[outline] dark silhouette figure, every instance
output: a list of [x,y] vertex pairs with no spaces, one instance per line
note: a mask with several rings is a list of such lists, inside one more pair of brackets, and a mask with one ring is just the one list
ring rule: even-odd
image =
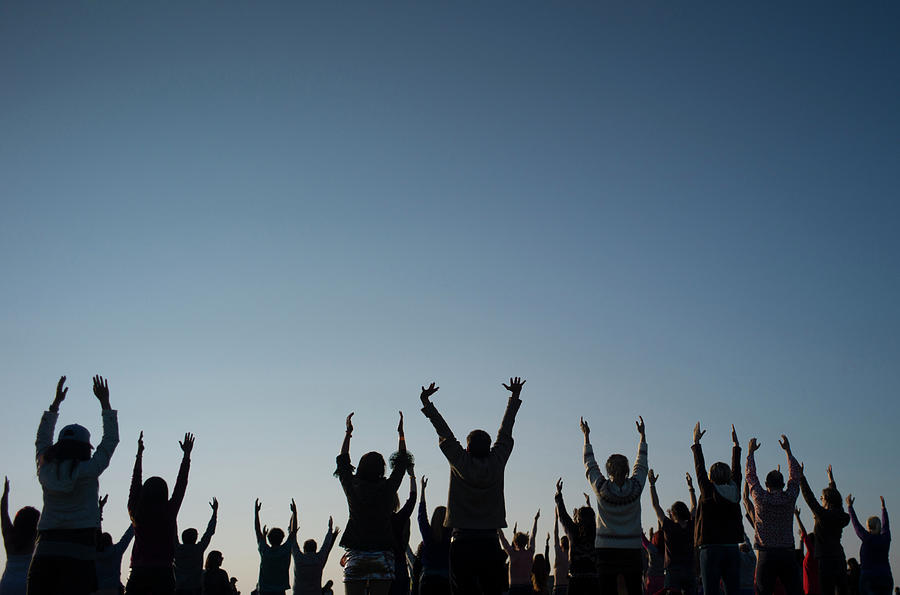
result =
[[822,491],[822,504],[818,502],[805,476],[801,475],[800,488],[803,496],[814,517],[814,554],[818,567],[819,586],[823,595],[847,595],[846,557],[841,543],[842,531],[850,522],[850,518],[843,508],[842,498],[835,483],[831,465],[827,469],[828,485]]
[[554,585],[553,589],[554,595],[566,595],[568,587],[569,561],[569,549],[570,545],[569,538],[566,534],[561,539],[559,533],[559,511],[554,506],[554,514],[555,514],[553,535],[554,553],[553,573],[554,579]]
[[574,520],[569,514],[566,508],[562,491],[563,483],[561,478],[557,481],[555,499],[557,515],[568,539],[568,595],[593,595],[599,592],[600,587],[595,558],[596,522],[594,510],[589,506],[585,506],[575,509],[575,515]]
[[11,520],[9,514],[9,480],[5,477],[2,497],[0,501],[0,520],[5,551],[7,557],[6,564],[0,583],[0,592],[4,595],[25,595],[28,569],[34,551],[40,514],[38,510],[30,506],[23,507],[15,514],[15,520]]
[[119,440],[116,410],[111,409],[107,381],[98,375],[93,378],[93,391],[102,408],[103,437],[92,456],[89,430],[77,424],[66,425],[60,432],[56,443],[51,443],[59,408],[67,393],[64,376],[59,380],[54,401],[43,415],[38,429],[36,443],[36,457],[38,476],[43,491],[43,508],[38,527],[38,538],[28,575],[28,595],[54,595],[59,592],[75,595],[89,594],[96,590],[97,579],[95,566],[97,530],[100,526],[99,497],[99,476],[107,467]]
[[539,509],[534,518],[532,530],[530,534],[518,532],[513,528],[513,545],[508,542],[502,530],[498,531],[501,545],[509,560],[508,568],[509,590],[509,595],[523,595],[531,592],[532,588],[531,573],[534,561],[536,546],[536,539],[537,525],[540,514]]
[[755,438],[751,439],[748,449],[746,477],[754,507],[755,546],[759,551],[756,574],[758,595],[770,595],[774,592],[777,580],[781,582],[787,595],[800,595],[802,591],[801,570],[794,551],[793,526],[793,513],[800,488],[801,467],[791,452],[790,444],[786,436],[782,435],[780,445],[785,452],[789,462],[789,479],[786,489],[782,473],[775,469],[767,474],[765,489],[761,485],[757,476],[754,453],[761,447]]
[[889,519],[883,497],[881,497],[881,517],[872,516],[867,519],[867,525],[866,530],[862,527],[853,508],[854,500],[851,495],[847,495],[848,508],[855,533],[861,540],[859,572],[859,592],[863,595],[889,595],[893,585],[893,579],[889,559],[889,553],[891,538]]
[[[805,595],[821,595],[822,592],[820,588],[818,567],[815,555],[815,536],[807,531],[801,519],[799,507],[795,511],[795,516],[798,526],[801,546],[801,550],[805,547],[806,552],[803,557],[802,565],[803,579],[803,590]],[[844,579],[846,582],[846,561],[840,571],[845,575]]]
[[[133,539],[134,533],[133,526],[129,523],[128,527],[118,542],[114,543],[110,534],[102,531],[102,527],[98,529],[98,538],[96,558],[97,590],[94,595],[119,595],[124,588],[121,582],[121,564],[123,555]],[[99,500],[100,519],[102,524],[104,508],[108,501],[108,495]]]
[[497,530],[507,526],[504,493],[504,477],[505,467],[514,446],[512,431],[518,409],[521,405],[520,394],[525,381],[515,376],[503,387],[511,393],[497,437],[492,446],[489,434],[482,430],[474,430],[467,436],[467,448],[463,448],[429,398],[440,388],[433,383],[427,388],[423,386],[420,398],[423,406],[422,411],[433,425],[439,437],[439,445],[451,468],[447,515],[444,524],[453,530],[453,539],[450,549],[450,570],[452,593],[459,595],[497,595],[503,591],[506,580],[503,553],[498,542]]
[[409,496],[403,507],[399,507],[399,500],[397,496],[394,497],[394,505],[395,511],[391,517],[392,532],[395,541],[394,552],[394,578],[390,591],[390,595],[409,595],[410,590],[409,571],[406,559],[406,551],[409,547],[410,531],[410,518],[415,506],[417,498],[416,480],[413,463],[408,463],[408,470],[410,485]]
[[420,561],[421,567],[421,575],[419,579],[419,590],[413,595],[450,595],[450,588],[449,562],[451,539],[451,531],[444,524],[446,513],[446,506],[436,506],[429,522],[427,510],[426,497],[427,478],[421,477],[421,497],[418,513],[418,524],[422,538],[421,551],[417,557]]
[[[692,452],[700,495],[695,514],[695,543],[698,550],[703,591],[705,595],[718,595],[720,584],[724,584],[726,595],[736,595],[741,589],[741,553],[739,544],[744,541],[744,530],[741,509],[741,449],[735,429],[732,424],[732,454],[730,467],[726,462],[715,462],[707,471],[702,447],[700,442],[706,431],[701,431],[699,422],[694,426]],[[748,514],[754,509],[749,504]],[[751,504],[747,491],[747,503]]]
[[304,542],[302,550],[298,542],[298,522],[296,506],[292,500],[292,517],[290,530],[293,536],[291,543],[291,552],[294,566],[293,595],[319,595],[322,591],[322,573],[335,540],[341,529],[333,527],[333,519],[329,517],[326,533],[321,548],[317,550],[318,545],[315,540],[309,539]]
[[260,567],[257,587],[260,595],[283,595],[289,587],[289,573],[291,558],[291,547],[296,539],[296,528],[294,520],[296,513],[296,504],[292,498],[291,505],[291,518],[288,525],[290,534],[286,540],[282,529],[275,527],[270,529],[260,525],[259,513],[261,509],[261,503],[257,498],[254,508],[254,524],[260,558]]
[[198,531],[194,528],[185,529],[182,533],[182,543],[176,543],[174,558],[174,568],[176,595],[200,595],[202,588],[203,567],[205,551],[209,546],[217,524],[218,502],[215,497],[210,503],[212,513],[206,529],[198,543]]
[[664,552],[664,586],[668,592],[679,592],[685,595],[694,595],[697,591],[697,579],[695,570],[694,543],[694,518],[688,506],[683,501],[676,501],[671,507],[671,519],[660,506],[656,485],[659,476],[651,469],[648,475],[652,506],[656,514],[662,532],[665,545]]
[[201,591],[202,595],[239,595],[236,586],[236,579],[230,578],[225,570],[221,568],[224,558],[221,552],[217,550],[211,550],[206,558],[205,570],[202,571],[201,582]]
[[351,412],[347,417],[345,434],[340,453],[336,459],[336,472],[348,502],[349,518],[339,545],[345,548],[344,584],[347,595],[385,595],[389,592],[395,571],[395,542],[391,521],[398,489],[409,464],[403,427],[403,416],[401,411],[398,427],[399,442],[397,462],[389,476],[385,477],[385,460],[379,452],[368,452],[361,457],[357,469],[352,466],[349,449],[353,429]]
[[597,568],[602,593],[612,593],[618,589],[618,577],[622,575],[628,595],[642,595],[641,497],[648,471],[645,427],[642,417],[635,423],[640,437],[637,457],[630,477],[628,459],[622,454],[613,454],[607,459],[606,470],[609,477],[605,477],[595,459],[589,436],[590,428],[582,417],[581,426],[584,437],[584,450],[583,457],[587,477],[597,497],[598,511],[598,527],[596,543]]
[[852,595],[860,595],[860,591],[859,587],[861,574],[860,565],[857,559],[853,558],[848,558],[848,567],[847,571],[848,575],[848,592]]
[[183,455],[176,481],[170,499],[166,480],[155,475],[142,482],[143,431],[139,437],[127,507],[134,528],[135,536],[131,557],[131,571],[126,587],[127,595],[149,595],[172,594],[175,590],[173,567],[177,537],[177,516],[185,495],[190,468],[190,457],[194,444],[194,435],[187,432],[179,443]]

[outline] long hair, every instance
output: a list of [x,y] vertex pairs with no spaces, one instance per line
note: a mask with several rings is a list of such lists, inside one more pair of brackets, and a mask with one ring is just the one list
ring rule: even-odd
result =
[[71,461],[71,466],[69,470],[69,477],[71,477],[80,462],[90,460],[91,456],[91,444],[76,440],[66,439],[58,441],[49,447],[41,454],[39,464],[39,470],[44,464],[57,463],[56,472],[58,479],[60,476],[60,468],[65,461]]
[[449,532],[448,528],[443,525],[446,517],[446,506],[436,506],[431,517],[430,526],[432,538],[435,543],[439,544],[444,542]]
[[22,508],[16,513],[13,521],[11,535],[11,540],[8,546],[11,551],[18,552],[32,552],[37,535],[37,527],[40,516],[40,512],[32,506],[27,506]]
[[136,521],[153,523],[162,521],[166,518],[168,502],[168,487],[166,482],[162,477],[154,476],[147,479],[142,486],[135,516]]
[[575,521],[578,531],[579,541],[590,540],[595,539],[596,533],[596,521],[595,514],[592,508],[588,506],[584,506],[577,509]]
[[543,554],[536,554],[533,559],[531,575],[533,590],[538,593],[546,593],[549,581],[550,568],[549,563],[545,558]]
[[365,454],[360,458],[358,467],[356,471],[356,478],[366,481],[373,482],[383,478],[385,471],[385,461],[382,455],[377,452],[373,451]]

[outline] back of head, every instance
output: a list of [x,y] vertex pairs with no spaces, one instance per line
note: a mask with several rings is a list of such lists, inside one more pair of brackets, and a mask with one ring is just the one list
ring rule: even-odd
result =
[[785,485],[783,474],[778,470],[772,470],[766,475],[765,487],[771,491],[781,491]]
[[729,465],[723,462],[716,462],[710,467],[709,476],[712,483],[719,485],[727,485],[731,480],[731,469]]
[[467,451],[472,457],[479,458],[487,457],[490,453],[491,443],[491,439],[489,434],[483,430],[478,429],[469,433],[467,437]]
[[436,506],[432,514],[430,524],[431,532],[433,540],[437,543],[443,542],[446,535],[449,530],[443,525],[446,517],[446,506]]
[[59,440],[42,453],[39,462],[39,466],[42,467],[47,464],[53,463],[57,464],[56,474],[59,478],[61,464],[67,461],[71,461],[70,475],[80,462],[86,461],[90,460],[92,447],[89,442],[70,438],[63,437],[67,431],[70,434],[74,433],[73,427],[82,428],[74,424],[72,426],[68,426],[61,431]]
[[549,570],[550,572],[549,562],[544,558],[543,554],[538,553],[533,558],[531,571],[533,590],[539,593],[545,592],[545,589],[549,580]]
[[269,530],[267,534],[267,538],[269,542],[272,547],[276,547],[281,544],[284,539],[285,535],[282,529],[276,527]]
[[672,505],[671,509],[673,520],[677,522],[686,522],[690,521],[691,517],[690,511],[686,504],[682,501],[677,501]]
[[221,552],[217,550],[213,550],[208,553],[205,566],[207,570],[214,570],[220,568],[223,560],[223,556]]
[[163,515],[166,513],[168,502],[168,488],[166,482],[162,477],[154,476],[147,479],[142,486],[136,513],[137,520],[144,522],[158,522],[164,519]]
[[313,539],[307,539],[303,544],[303,552],[309,554],[314,554],[317,550],[317,542]]
[[613,482],[620,485],[627,479],[629,471],[628,459],[624,455],[618,454],[613,454],[607,459],[606,466],[607,473]]
[[567,535],[563,535],[560,539],[560,546],[562,550],[567,552],[569,550],[569,546],[570,544],[569,539]]
[[579,536],[584,539],[588,538],[593,539],[596,533],[596,518],[594,510],[588,506],[584,506],[577,509],[576,510],[575,518],[573,520],[578,528]]
[[198,537],[198,533],[197,529],[193,528],[187,528],[182,533],[182,543],[186,545],[191,545],[196,544]]
[[358,467],[356,473],[356,477],[365,481],[374,482],[383,478],[385,471],[385,461],[383,457],[380,453],[372,451],[365,454],[360,458]]
[[872,516],[867,519],[867,523],[866,523],[868,531],[872,534],[880,534],[882,531],[882,522],[880,518],[876,516]]
[[33,546],[37,535],[37,528],[40,517],[40,513],[35,507],[27,506],[22,508],[16,513],[13,521],[11,535],[12,543],[7,545],[12,545],[11,550],[18,551],[30,550]]
[[528,534],[520,532],[516,532],[513,539],[513,544],[516,548],[520,550],[524,550],[528,547],[529,539]]
[[97,551],[100,552],[104,551],[109,548],[113,546],[113,540],[111,534],[105,532],[100,534],[97,543]]
[[825,508],[832,510],[842,510],[843,508],[842,500],[840,492],[834,487],[828,486],[822,490],[822,496]]

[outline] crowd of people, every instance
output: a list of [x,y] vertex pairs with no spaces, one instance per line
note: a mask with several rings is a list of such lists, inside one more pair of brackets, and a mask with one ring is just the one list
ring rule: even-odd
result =
[[[261,502],[255,501],[255,531],[260,559],[257,595],[325,595],[334,592],[331,580],[322,585],[323,569],[339,534],[346,595],[525,595],[591,595],[679,593],[683,595],[750,595],[889,595],[894,586],[889,562],[890,528],[883,497],[880,514],[860,523],[851,494],[846,496],[846,511],[830,465],[819,502],[785,435],[779,443],[786,456],[787,482],[780,468],[770,471],[761,483],[756,467],[757,438],[749,440],[746,462],[733,425],[731,461],[706,465],[701,440],[705,433],[698,422],[693,431],[694,478],[686,476],[690,504],[679,500],[663,509],[656,487],[660,477],[649,465],[644,419],[635,422],[640,441],[633,467],[623,454],[610,454],[602,470],[595,457],[588,421],[581,419],[585,473],[595,498],[568,512],[561,479],[556,482],[552,566],[548,532],[542,552],[537,550],[539,509],[529,532],[512,531],[512,540],[506,537],[505,467],[514,449],[513,430],[525,381],[517,377],[502,385],[510,394],[495,440],[484,429],[470,432],[463,447],[430,398],[440,389],[433,383],[421,390],[422,411],[437,433],[439,447],[451,468],[447,501],[429,513],[426,503],[427,477],[416,480],[414,459],[406,447],[402,411],[398,422],[398,450],[386,460],[378,451],[365,453],[354,467],[349,449],[354,428],[350,412],[335,472],[347,499],[348,519],[343,535],[330,518],[321,545],[310,539],[299,545],[297,506],[292,500],[288,531],[260,524]],[[117,542],[101,526],[106,497],[100,498],[99,480],[119,442],[117,412],[111,408],[107,380],[95,375],[92,389],[102,409],[103,437],[94,449],[87,429],[77,424],[66,425],[53,440],[59,409],[68,391],[61,377],[53,401],[41,418],[36,437],[36,472],[44,496],[41,510],[26,505],[10,520],[8,479],[2,495],[2,532],[7,561],[0,585],[0,595],[115,595],[238,595],[236,583],[223,568],[223,552],[208,549],[217,526],[218,500],[210,501],[211,517],[202,538],[194,527],[178,533],[177,517],[187,489],[194,438],[189,432],[180,443],[183,455],[172,492],[162,477],[143,478],[143,432],[139,437],[127,507],[131,523]],[[851,524],[861,543],[859,559],[847,559],[841,542],[844,528]],[[641,500],[646,483],[658,524],[645,533],[641,520]],[[813,532],[807,532],[796,504],[801,493],[813,517]],[[415,552],[410,549],[411,519],[417,500],[420,544]],[[121,583],[121,560],[132,541],[129,577]],[[401,506],[398,492],[408,475],[409,496]],[[794,549],[794,519],[800,528],[801,550]],[[753,528],[753,537],[744,532],[745,517]]]

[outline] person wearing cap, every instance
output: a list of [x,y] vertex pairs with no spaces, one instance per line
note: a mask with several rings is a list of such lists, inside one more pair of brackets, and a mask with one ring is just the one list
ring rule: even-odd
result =
[[99,375],[93,377],[93,391],[102,406],[103,436],[97,448],[91,447],[89,430],[77,424],[66,425],[60,432],[56,443],[51,442],[58,416],[59,406],[65,398],[68,388],[64,387],[66,377],[62,376],[58,383],[54,401],[42,416],[36,439],[36,458],[37,472],[43,495],[43,509],[38,526],[38,539],[28,575],[28,594],[33,595],[54,594],[60,592],[75,595],[89,594],[95,590],[97,582],[95,566],[97,530],[100,526],[99,493],[99,476],[107,467],[119,440],[116,410],[111,409],[107,381]]

